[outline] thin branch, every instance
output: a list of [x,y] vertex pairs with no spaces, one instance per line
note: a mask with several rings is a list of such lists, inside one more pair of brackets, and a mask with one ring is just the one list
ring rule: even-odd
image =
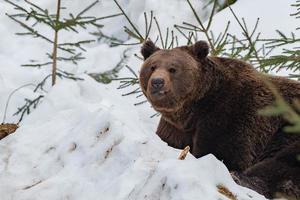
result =
[[[251,49],[252,50],[253,50],[255,56],[257,61],[261,67],[262,65],[261,66],[261,61],[260,59],[257,51],[255,47],[255,43],[253,43],[251,36],[252,34],[253,36],[253,32],[250,36],[247,30],[247,26],[245,25],[245,27],[244,27],[239,19],[229,4],[228,7],[236,20],[238,23],[243,32],[244,35],[248,41],[250,45]],[[255,27],[256,28],[252,31],[254,32],[258,25],[257,26],[259,19],[258,17]],[[267,73],[266,72],[268,71],[264,68],[266,67],[262,67],[263,72]],[[242,18],[244,25],[245,23],[244,18],[243,20]]]
[[118,0],[114,0],[115,3],[121,11],[131,26],[134,30],[137,35],[139,36],[140,40],[140,42],[143,42],[145,40],[144,37],[143,37],[135,26],[125,12],[117,1]]

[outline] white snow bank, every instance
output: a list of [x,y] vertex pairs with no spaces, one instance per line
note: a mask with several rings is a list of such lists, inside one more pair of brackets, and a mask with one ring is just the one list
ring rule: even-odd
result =
[[[218,192],[216,186],[220,184],[226,186],[240,199],[265,199],[254,192],[235,184],[225,166],[211,154],[200,159],[196,159],[189,154],[185,161],[176,159],[180,151],[169,147],[156,136],[152,130],[147,130],[143,128],[144,121],[131,104],[124,104],[122,96],[113,98],[112,91],[96,83],[87,76],[86,80],[82,82],[62,81],[53,88],[38,109],[26,119],[16,133],[2,140],[0,144],[0,189],[1,199],[7,200],[11,199],[22,200],[55,199],[90,200],[101,199],[194,199],[202,197],[207,200],[228,199]],[[91,99],[91,92],[95,93]],[[106,101],[110,96],[110,102]]]

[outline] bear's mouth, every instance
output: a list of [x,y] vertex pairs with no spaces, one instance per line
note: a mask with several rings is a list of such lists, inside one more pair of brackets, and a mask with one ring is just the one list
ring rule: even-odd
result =
[[149,91],[150,95],[149,96],[151,101],[154,102],[158,102],[164,100],[162,99],[167,99],[169,95],[169,91],[165,90],[153,90]]
[[173,112],[176,110],[177,110],[178,105],[177,105],[178,103],[172,94],[173,93],[169,90],[160,90],[158,91],[149,91],[148,95],[147,95],[150,102],[155,110],[162,113],[168,112]]
[[158,91],[154,90],[155,91],[151,91],[151,95],[156,96],[161,96],[166,95],[169,91],[162,90]]

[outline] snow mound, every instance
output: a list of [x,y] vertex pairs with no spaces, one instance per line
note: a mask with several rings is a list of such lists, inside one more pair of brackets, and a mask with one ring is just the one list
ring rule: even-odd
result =
[[[15,133],[0,142],[0,187],[1,199],[7,200],[12,199],[22,200],[49,199],[70,199],[74,200],[115,199],[194,199],[202,197],[207,200],[228,199],[217,191],[217,185],[224,185],[239,199],[264,199],[261,195],[235,184],[225,166],[212,155],[208,155],[200,159],[196,159],[189,154],[186,160],[177,160],[179,150],[171,148],[159,140],[151,130],[145,130],[140,124],[144,123],[135,109],[129,109],[130,105],[124,105],[123,111],[113,105],[122,105],[122,98],[107,98],[114,95],[104,86],[97,83],[85,76],[86,80],[82,82],[62,81],[53,88],[40,107],[25,120],[23,124]],[[98,92],[90,98],[92,90]],[[126,116],[120,116],[121,112],[127,112]],[[107,99],[113,99],[109,103]]]

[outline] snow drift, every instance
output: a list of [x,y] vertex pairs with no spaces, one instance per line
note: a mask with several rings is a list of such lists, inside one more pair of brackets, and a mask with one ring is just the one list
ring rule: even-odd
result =
[[110,89],[96,83],[87,76],[84,82],[76,82],[64,81],[54,87],[37,110],[26,119],[16,133],[4,139],[0,145],[0,187],[1,199],[85,199],[194,199],[202,197],[206,199],[227,199],[217,191],[217,185],[224,185],[240,199],[265,199],[254,192],[235,184],[225,166],[212,155],[208,155],[200,159],[196,159],[190,155],[184,160],[177,160],[179,150],[172,149],[162,142],[155,135],[153,131],[143,127],[143,121],[135,109],[128,105],[123,104],[123,97],[119,97]]

